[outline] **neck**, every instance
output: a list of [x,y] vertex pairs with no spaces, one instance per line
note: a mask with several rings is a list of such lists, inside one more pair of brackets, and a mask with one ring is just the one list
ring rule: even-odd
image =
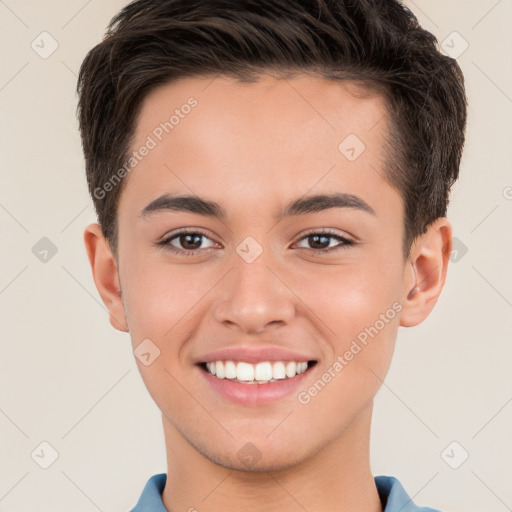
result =
[[251,510],[261,509],[266,512],[306,510],[310,512],[383,512],[369,461],[369,440],[372,408],[370,404],[338,438],[330,442],[311,457],[292,467],[271,471],[240,471],[220,466],[210,461],[188,443],[167,419],[163,418],[165,439],[167,448],[167,480],[162,496],[164,505],[168,511],[191,511],[196,510],[201,512]]

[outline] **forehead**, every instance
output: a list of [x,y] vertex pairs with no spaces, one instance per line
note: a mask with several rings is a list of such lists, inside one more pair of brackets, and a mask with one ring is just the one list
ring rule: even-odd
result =
[[152,147],[130,172],[120,203],[140,206],[139,210],[159,194],[171,192],[216,196],[241,207],[247,206],[248,195],[258,200],[259,205],[303,194],[314,188],[317,193],[336,188],[341,192],[360,193],[366,188],[370,197],[375,187],[389,187],[383,178],[385,157],[384,140],[387,133],[387,115],[385,101],[379,94],[362,89],[350,83],[302,75],[291,78],[279,78],[263,75],[253,82],[242,82],[226,76],[186,78],[160,86],[145,98],[138,117],[131,149],[135,151],[144,146]]
[[[258,139],[238,139],[238,143],[247,146],[262,140],[267,135],[278,143],[286,141],[288,147],[302,146],[309,141],[317,148],[320,136],[329,149],[343,134],[353,133],[362,137],[380,122],[384,121],[381,128],[385,125],[386,112],[384,98],[376,92],[361,87],[347,81],[335,81],[300,74],[290,78],[276,78],[269,75],[259,75],[255,81],[243,82],[226,76],[186,78],[157,87],[145,98],[136,124],[135,141],[140,142],[160,124],[170,120],[174,112],[178,115],[172,121],[172,136],[187,135],[187,126],[194,122],[181,122],[188,117],[202,122],[194,123],[193,128],[196,137],[218,140],[233,142],[237,139],[232,130],[237,128],[260,135]],[[192,98],[198,103],[192,110],[185,107]],[[319,137],[312,137],[312,129]]]

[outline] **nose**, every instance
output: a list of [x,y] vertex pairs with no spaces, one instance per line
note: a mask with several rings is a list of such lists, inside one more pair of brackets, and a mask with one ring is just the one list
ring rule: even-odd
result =
[[216,320],[228,327],[238,329],[248,334],[257,334],[272,327],[279,327],[288,324],[294,316],[296,311],[294,299],[295,295],[279,271],[272,268],[266,258],[261,256],[255,261],[249,264],[241,258],[235,262],[235,267],[222,282],[219,297],[214,306],[214,316]]

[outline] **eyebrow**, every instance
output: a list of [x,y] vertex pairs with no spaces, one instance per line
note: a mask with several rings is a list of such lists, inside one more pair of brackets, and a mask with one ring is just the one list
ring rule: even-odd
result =
[[[318,212],[334,208],[348,208],[355,209],[375,215],[374,209],[361,198],[353,194],[341,193],[335,193],[331,194],[324,194],[302,197],[292,201],[283,209],[277,214],[276,219],[280,220],[286,217]],[[172,196],[168,194],[164,194],[151,202],[140,212],[139,217],[143,218],[147,218],[156,213],[173,211],[174,212],[187,212],[221,219],[225,219],[227,216],[226,210],[217,202],[190,195],[182,196]]]

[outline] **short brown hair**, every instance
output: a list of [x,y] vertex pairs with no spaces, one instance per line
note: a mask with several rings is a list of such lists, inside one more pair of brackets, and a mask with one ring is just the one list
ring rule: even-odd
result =
[[465,135],[467,103],[462,72],[456,61],[440,52],[434,35],[421,27],[413,13],[397,0],[136,0],[125,7],[110,22],[103,41],[90,50],[80,68],[77,89],[79,97],[78,113],[88,184],[102,231],[117,256],[117,207],[124,180],[107,193],[97,193],[126,161],[142,101],[154,87],[180,78],[223,74],[245,81],[256,80],[258,75],[268,71],[282,73],[311,73],[328,79],[349,80],[368,88],[376,89],[384,96],[389,114],[389,134],[387,146],[386,177],[390,184],[400,191],[404,206],[404,253],[408,254],[412,241],[436,219],[446,215],[450,188],[458,176]]

